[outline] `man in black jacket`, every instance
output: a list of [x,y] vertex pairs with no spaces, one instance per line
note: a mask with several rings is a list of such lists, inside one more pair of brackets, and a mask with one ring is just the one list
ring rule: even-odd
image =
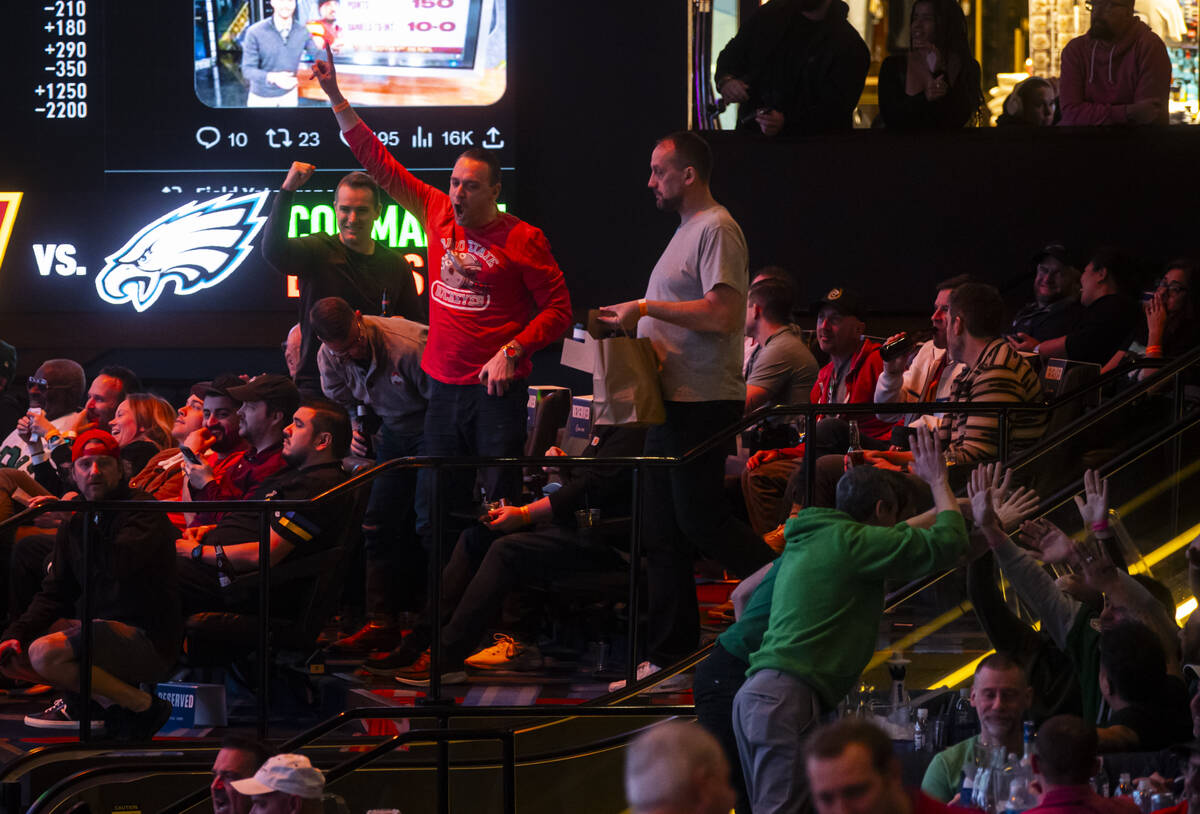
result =
[[804,135],[851,129],[853,113],[861,96],[870,63],[870,51],[848,19],[849,8],[843,0],[770,0],[751,16],[718,56],[715,74],[717,89],[726,102],[739,102],[738,130],[759,130],[768,137]]
[[[174,530],[165,513],[123,511],[99,513],[75,513],[56,535],[50,569],[30,607],[0,636],[0,671],[11,678],[49,684],[72,693],[79,691],[80,607],[82,601],[83,525],[90,522],[93,641],[92,694],[97,700],[111,702],[103,717],[110,736],[134,740],[149,739],[169,719],[171,704],[140,689],[138,683],[162,680],[177,658],[183,623],[176,588]],[[89,430],[78,437],[73,446],[73,475],[84,500],[151,499],[144,493],[131,491],[124,479],[116,440],[104,430]],[[59,702],[40,715],[26,717],[26,723],[37,727],[74,725],[64,703]]]

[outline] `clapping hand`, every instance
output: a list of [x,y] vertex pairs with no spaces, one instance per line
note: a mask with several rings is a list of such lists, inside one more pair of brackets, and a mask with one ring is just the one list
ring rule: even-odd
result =
[[913,457],[910,470],[924,481],[932,486],[945,482],[947,478],[947,470],[939,437],[923,427],[917,427],[912,434],[910,444]]

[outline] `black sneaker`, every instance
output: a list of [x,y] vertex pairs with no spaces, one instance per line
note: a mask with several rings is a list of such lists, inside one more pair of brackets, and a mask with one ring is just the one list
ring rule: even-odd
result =
[[364,662],[363,667],[366,671],[375,675],[386,676],[393,676],[401,669],[409,667],[417,661],[428,648],[428,643],[419,641],[423,638],[409,634],[394,650],[381,656],[371,656]]
[[173,709],[172,704],[164,699],[151,695],[151,706],[141,712],[134,712],[127,710],[121,710],[117,717],[120,722],[110,734],[113,738],[125,741],[151,741],[154,736],[167,722]]
[[[72,711],[68,710],[67,699],[58,697],[44,712],[36,713],[25,716],[24,723],[28,726],[42,729],[65,730],[79,730],[79,720]],[[91,727],[94,732],[104,727],[103,714],[97,710],[97,714],[92,715]]]

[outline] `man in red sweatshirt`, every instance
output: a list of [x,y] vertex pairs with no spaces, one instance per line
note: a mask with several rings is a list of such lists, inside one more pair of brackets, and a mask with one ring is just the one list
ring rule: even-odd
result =
[[[428,236],[429,332],[421,366],[432,380],[423,439],[426,455],[500,457],[520,455],[525,441],[526,391],[524,381],[531,371],[531,354],[561,337],[571,325],[571,303],[563,276],[542,231],[500,210],[496,203],[500,190],[500,166],[495,154],[481,148],[468,148],[454,163],[448,195],[420,181],[387,152],[386,148],[352,109],[338,87],[332,52],[327,49],[327,58],[314,63],[314,74],[330,101],[345,140],[371,177],[421,223]],[[482,476],[488,500],[518,498],[521,486],[520,469],[487,469]],[[462,470],[451,472],[456,499],[466,499],[472,476]]]
[[1143,22],[1134,15],[1134,0],[1092,0],[1089,5],[1092,22],[1087,33],[1070,41],[1063,50],[1060,85],[1061,125],[1080,125],[1167,124],[1171,73],[1171,64],[1163,41]]

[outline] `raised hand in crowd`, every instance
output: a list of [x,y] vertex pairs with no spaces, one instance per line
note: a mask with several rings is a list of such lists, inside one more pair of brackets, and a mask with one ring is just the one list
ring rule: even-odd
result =
[[1042,561],[1048,564],[1058,564],[1070,562],[1074,553],[1074,542],[1054,523],[1044,518],[1024,522],[1020,527],[1020,535],[1023,542],[1040,553]]
[[294,161],[291,165],[284,181],[281,186],[281,189],[289,191],[295,191],[303,187],[311,177],[315,169],[314,165],[298,161]]
[[924,427],[917,427],[912,435],[910,443],[912,454],[910,471],[929,485],[931,490],[934,506],[939,512],[946,511],[960,512],[958,502],[950,487],[945,459],[939,437]]
[[1101,531],[1108,526],[1108,482],[1094,470],[1089,469],[1084,472],[1084,492],[1082,496],[1076,495],[1074,500],[1086,527],[1092,531]]

